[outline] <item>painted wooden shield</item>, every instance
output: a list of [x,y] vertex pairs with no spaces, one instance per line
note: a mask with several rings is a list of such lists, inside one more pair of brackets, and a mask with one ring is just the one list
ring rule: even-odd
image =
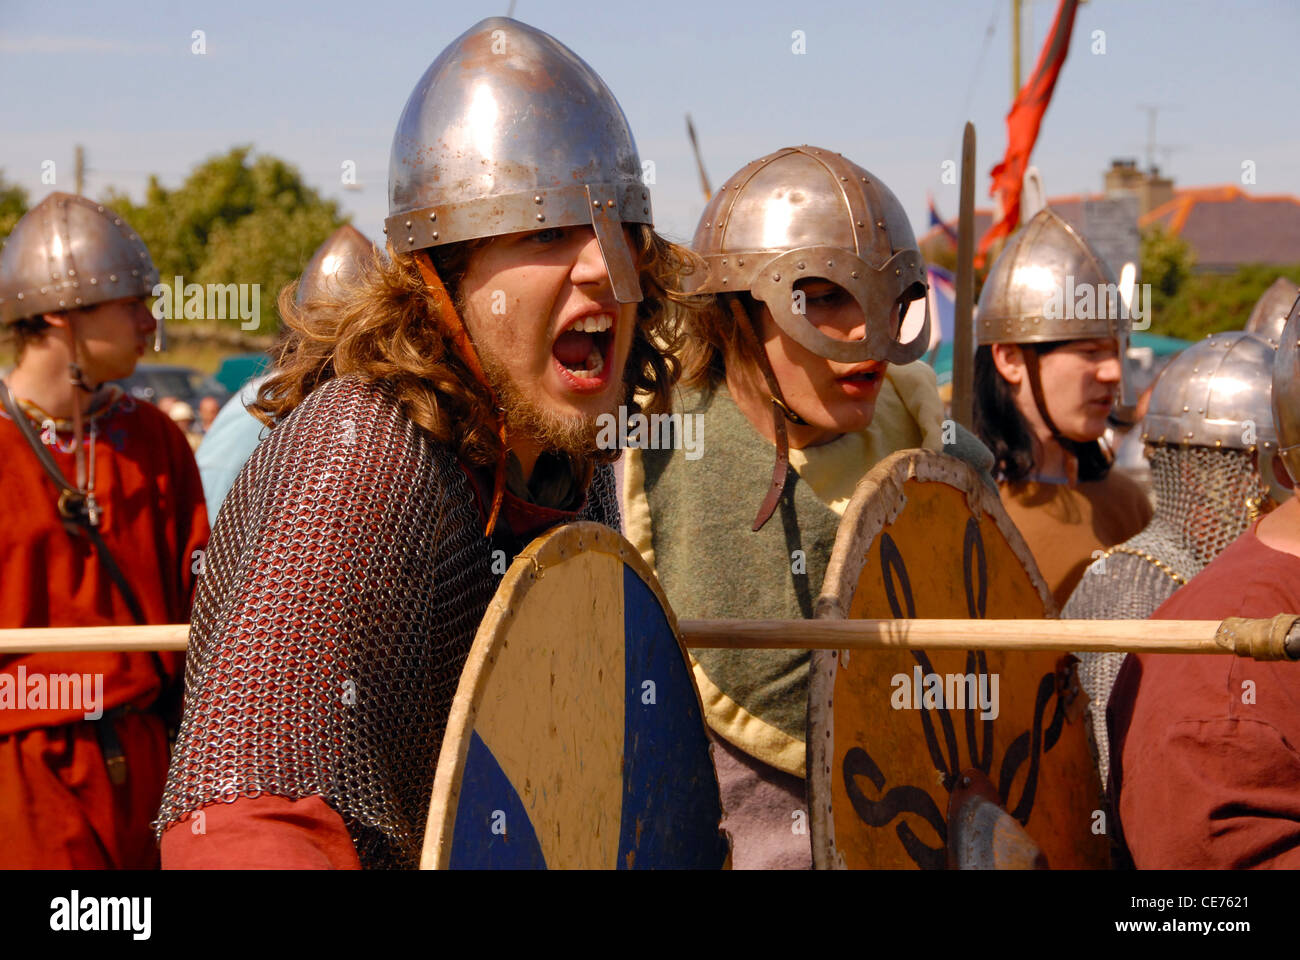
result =
[[[942,868],[949,866],[1047,865],[1054,868],[1108,866],[1108,842],[1093,829],[1100,823],[1101,791],[1082,716],[1083,704],[1071,656],[1045,652],[903,651],[814,651],[810,689],[808,771],[814,863],[819,868]],[[877,465],[860,483],[841,523],[817,608],[819,618],[1055,618],[1056,607],[1027,547],[996,495],[965,462],[920,449],[896,453]],[[984,815],[999,805],[1016,823]],[[961,836],[963,830],[985,830],[986,836]]]
[[720,801],[700,701],[674,617],[656,581],[634,548],[609,527],[586,522],[566,525],[538,538],[515,559],[492,601],[477,634],[459,684],[437,766],[422,859],[424,868],[720,868],[729,855],[720,827]]

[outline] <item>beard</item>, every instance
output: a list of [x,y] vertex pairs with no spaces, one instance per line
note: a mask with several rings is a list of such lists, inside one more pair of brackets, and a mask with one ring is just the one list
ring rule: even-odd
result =
[[606,459],[602,454],[615,458],[620,450],[604,451],[598,448],[597,440],[601,429],[597,419],[607,413],[616,415],[619,403],[626,403],[628,399],[615,396],[610,403],[610,409],[596,414],[562,414],[532,400],[522,393],[497,357],[479,347],[479,359],[489,384],[495,393],[499,405],[504,412],[507,435],[530,438],[545,450],[553,450],[583,459]]

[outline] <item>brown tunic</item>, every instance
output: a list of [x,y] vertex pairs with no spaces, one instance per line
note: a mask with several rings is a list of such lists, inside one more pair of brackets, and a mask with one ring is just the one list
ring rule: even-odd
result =
[[1139,485],[1121,472],[1112,469],[1103,480],[1078,483],[1072,487],[1064,483],[1025,482],[999,485],[1003,504],[1025,539],[1058,606],[1063,607],[1088,566],[1095,558],[1094,553],[1123,542],[1141,531],[1151,519],[1153,512],[1151,504]]

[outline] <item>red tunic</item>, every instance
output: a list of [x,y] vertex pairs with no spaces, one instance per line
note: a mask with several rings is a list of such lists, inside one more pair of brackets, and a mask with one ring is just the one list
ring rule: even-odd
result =
[[[1146,655],[1128,656],[1113,691],[1107,715],[1111,733],[1112,789],[1125,843],[1137,868],[1300,868],[1300,662],[1262,661],[1227,655]],[[1221,619],[1225,617],[1271,617],[1280,613],[1300,613],[1300,557],[1273,550],[1260,541],[1252,528],[1153,613],[1153,619]]]
[[[0,837],[0,866],[141,866],[158,858],[146,824],[157,811],[166,769],[166,745],[160,718],[128,716],[114,724],[127,760],[128,783],[118,786],[108,781],[95,724],[84,720],[88,709],[147,708],[165,686],[179,682],[184,660],[182,654],[92,652],[0,655]],[[137,598],[148,624],[188,622],[194,583],[209,532],[200,478],[189,445],[179,428],[154,406],[125,397],[96,419],[94,494],[102,510],[100,532]],[[57,512],[55,489],[15,423],[0,412],[0,488],[4,493],[0,534],[0,628],[132,624],[128,606],[85,537],[68,534]],[[94,704],[88,683],[79,700],[53,697],[50,675],[102,676],[102,698]],[[68,481],[75,483],[75,455],[48,446]],[[66,449],[72,438],[61,432],[57,441]],[[38,688],[47,694],[44,705],[35,697]]]

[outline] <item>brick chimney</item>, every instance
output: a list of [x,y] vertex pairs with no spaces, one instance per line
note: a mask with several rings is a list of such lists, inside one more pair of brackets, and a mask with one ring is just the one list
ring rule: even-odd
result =
[[1117,158],[1112,161],[1112,166],[1104,173],[1104,188],[1106,196],[1111,197],[1129,195],[1137,198],[1139,217],[1174,198],[1173,179],[1160,176],[1159,168],[1153,166],[1150,171],[1140,171],[1134,158]]

